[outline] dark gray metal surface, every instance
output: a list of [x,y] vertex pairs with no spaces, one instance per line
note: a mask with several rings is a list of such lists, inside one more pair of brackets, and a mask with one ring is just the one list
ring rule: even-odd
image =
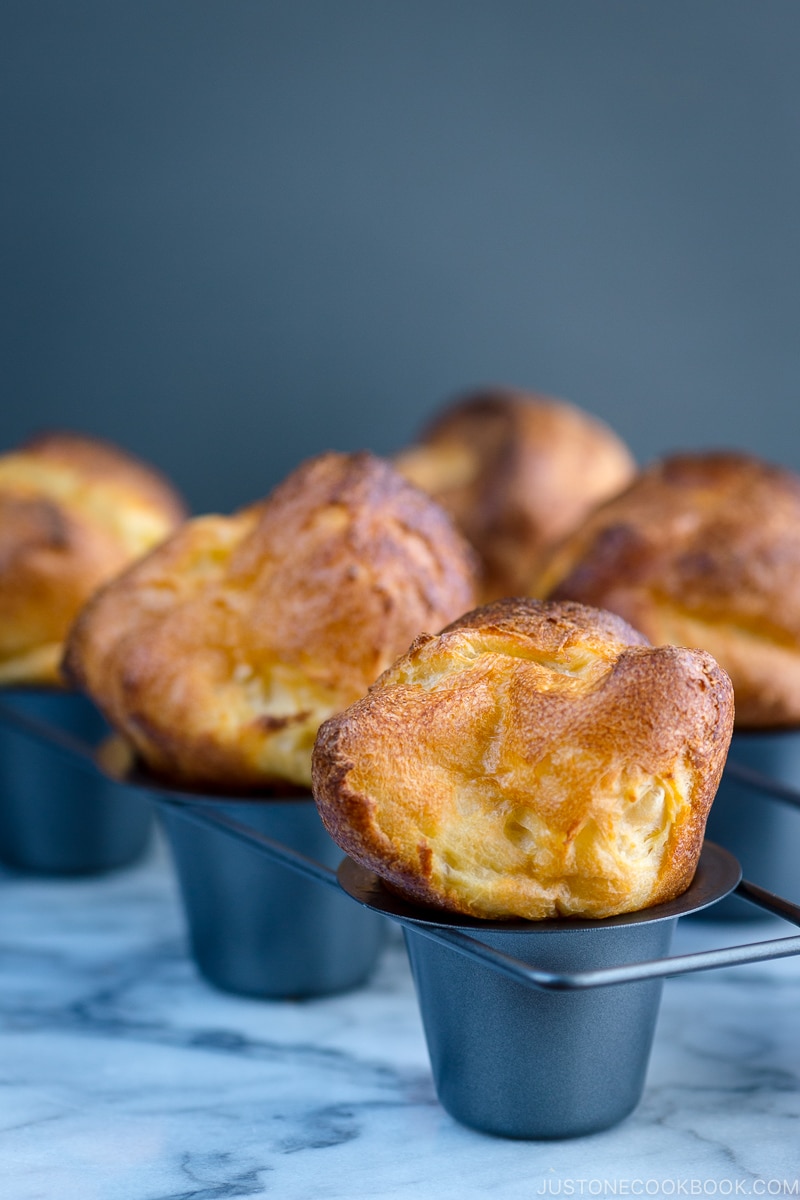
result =
[[734,891],[766,911],[800,927],[800,907],[742,879],[738,861],[721,847],[706,841],[693,882],[683,894],[669,903],[600,921],[581,921],[573,918],[535,922],[521,921],[485,921],[409,904],[387,890],[376,875],[346,858],[337,872],[342,886],[357,901],[386,915],[428,939],[449,947],[527,987],[564,991],[604,987],[784,957],[800,954],[800,936],[775,938],[680,956],[608,967],[563,971],[530,966],[508,954],[488,947],[471,935],[472,931],[523,932],[559,932],[605,928],[668,920],[694,914]]
[[[772,783],[788,785],[788,789],[800,789],[800,730],[761,732],[736,732],[733,737],[725,771],[709,817],[706,833],[709,838],[730,850],[740,861],[746,878],[793,901],[800,902],[800,811],[793,810],[800,800],[800,795],[792,800],[790,790],[779,797],[768,785]],[[746,920],[760,915],[758,910],[733,897],[713,909],[713,919]],[[766,787],[758,787],[758,775],[765,777]]]
[[[444,1107],[461,1122],[497,1135],[528,1138],[569,1137],[617,1124],[635,1107],[642,1089],[665,976],[800,954],[800,935],[667,958],[676,919],[713,905],[732,890],[755,905],[800,926],[800,906],[744,880],[734,856],[707,841],[693,883],[683,895],[664,905],[603,921],[485,922],[409,905],[385,889],[376,876],[346,859],[334,870],[342,855],[323,829],[310,798],[211,798],[175,789],[134,768],[121,786],[126,807],[142,788],[156,801],[169,834],[183,892],[194,953],[204,974],[220,988],[262,996],[318,995],[356,985],[368,975],[382,942],[384,916],[399,922],[404,928],[438,1092]],[[92,734],[63,714],[40,709],[14,712],[0,702],[4,734],[14,733],[85,778],[107,783],[108,761],[94,755]],[[800,806],[800,791],[754,776],[754,768],[733,768],[748,789],[755,781],[789,805]],[[363,907],[350,905],[342,889]]]
[[741,868],[733,855],[716,845],[705,843],[692,883],[683,893],[672,900],[649,908],[608,918],[601,921],[574,917],[549,919],[533,922],[520,918],[490,920],[410,903],[386,887],[379,876],[348,858],[343,861],[338,871],[339,883],[354,899],[406,924],[433,929],[449,929],[511,932],[583,930],[664,920],[686,915],[717,903],[721,897],[735,888],[741,878]]
[[[167,832],[180,883],[193,955],[202,974],[217,987],[240,994],[276,998],[317,996],[349,989],[364,982],[375,965],[387,928],[382,918],[352,904],[347,897],[326,888],[318,864],[334,869],[344,856],[325,831],[311,798],[252,800],[218,799],[179,801],[154,793],[159,814]],[[261,834],[315,861],[317,879],[298,873],[298,860],[269,861],[256,839]],[[239,829],[240,837],[232,836],[229,822]]]
[[[0,861],[11,867],[46,874],[76,874],[101,872],[128,864],[144,851],[152,826],[152,806],[139,791],[119,785],[95,770],[87,770],[84,756],[108,735],[108,727],[92,704],[81,695],[65,692],[4,690],[1,698],[7,719],[0,721]],[[45,740],[35,734],[35,725],[41,722],[55,737]]]
[[[616,1124],[635,1108],[643,1089],[663,983],[655,979],[612,989],[562,992],[533,991],[463,957],[455,951],[424,938],[407,926],[404,931],[426,1036],[437,1093],[444,1108],[460,1122],[489,1133],[518,1138],[560,1138],[590,1133]],[[653,958],[668,953],[675,921],[591,931],[580,930],[532,934],[492,931],[475,936],[487,945],[547,969],[562,971],[604,966],[644,957]]]
[[[456,1120],[485,1132],[515,1138],[561,1138],[592,1133],[616,1124],[633,1110],[641,1097],[658,1011],[663,979],[650,977],[618,987],[591,987],[590,974],[666,956],[678,916],[718,899],[737,884],[741,872],[732,857],[715,847],[707,847],[694,884],[677,900],[653,909],[603,921],[488,922],[413,907],[385,890],[373,874],[349,862],[340,867],[341,885],[357,900],[402,921],[438,1096],[443,1106]],[[515,979],[474,958],[480,944],[503,956],[506,966],[528,964],[534,971]],[[574,983],[583,976],[587,983],[585,990]]]

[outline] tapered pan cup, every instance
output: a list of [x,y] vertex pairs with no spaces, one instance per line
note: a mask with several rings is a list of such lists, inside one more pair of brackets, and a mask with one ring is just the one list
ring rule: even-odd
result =
[[[782,784],[800,789],[800,730],[761,732],[751,731],[734,732],[725,770],[707,822],[707,836],[726,848],[738,858],[747,879],[794,902],[800,901],[800,812],[755,786],[735,777],[732,768],[737,765]],[[750,920],[764,916],[759,910],[734,896],[703,914],[721,920]]]
[[492,948],[546,971],[577,972],[660,958],[667,954],[677,917],[714,902],[738,884],[740,869],[731,855],[707,843],[693,884],[680,899],[641,912],[605,920],[482,921],[409,906],[385,890],[376,877],[348,860],[338,872],[342,887],[357,900],[402,921],[438,1096],[444,1108],[459,1122],[487,1133],[515,1138],[546,1139],[584,1135],[616,1125],[636,1107],[643,1089],[662,989],[661,979],[585,989],[535,990],[427,936],[431,932],[459,931]]
[[141,794],[112,782],[91,763],[91,752],[107,739],[110,731],[95,707],[83,695],[66,692],[16,689],[0,691],[0,703],[13,712],[72,739],[77,751],[69,755],[46,738],[0,717],[0,859],[6,866],[44,874],[80,874],[104,872],[133,862],[144,851],[152,826],[152,806]]
[[[299,875],[293,868],[269,860],[257,847],[232,837],[227,830],[194,823],[189,805],[161,795],[157,809],[167,833],[180,884],[193,957],[204,978],[222,990],[265,999],[320,996],[353,988],[364,982],[374,967],[384,940],[386,924],[382,918],[353,904],[340,890]],[[199,812],[220,813],[334,871],[344,856],[324,829],[311,797],[260,800],[206,799],[200,803]]]

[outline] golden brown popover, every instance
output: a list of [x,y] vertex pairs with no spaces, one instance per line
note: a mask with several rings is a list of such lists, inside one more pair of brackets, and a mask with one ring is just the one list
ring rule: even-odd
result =
[[313,755],[313,792],[324,823],[341,848],[411,901],[485,918],[576,916],[600,918],[645,908],[680,895],[692,880],[701,849],[707,814],[721,775],[731,735],[733,702],[730,680],[705,651],[650,646],[642,636],[613,614],[570,603],[542,604],[533,600],[504,600],[473,611],[434,637],[421,636],[357,703],[321,726]]
[[597,509],[554,553],[529,590],[538,595],[572,599],[610,609],[644,632],[653,643],[699,646],[709,651],[730,675],[735,689],[737,729],[800,725],[800,476],[742,453],[707,452],[671,455],[649,466],[623,494]]
[[155,469],[102,440],[64,432],[55,432],[32,439],[17,450],[0,456],[0,684],[60,684],[58,669],[66,633],[75,616],[95,589],[171,533],[187,516],[180,496]]
[[267,498],[230,516],[206,516],[187,522],[177,534],[92,599],[72,630],[65,659],[66,675],[87,692],[154,771],[189,786],[228,790],[260,788],[279,780],[309,787],[311,748],[320,721],[356,700],[421,630],[440,627],[474,602],[474,555],[441,508],[405,481],[389,464],[370,455],[327,453],[300,466]]
[[478,553],[482,563],[481,597],[486,600],[526,593],[529,580],[543,551],[575,527],[594,506],[622,489],[632,479],[637,466],[625,445],[602,421],[563,401],[511,389],[492,388],[462,397],[444,410],[424,432],[418,444],[397,455],[394,463],[403,474],[442,504]]

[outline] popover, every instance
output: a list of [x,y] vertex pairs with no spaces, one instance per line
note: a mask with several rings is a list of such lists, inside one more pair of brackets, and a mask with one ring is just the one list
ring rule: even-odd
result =
[[680,895],[692,880],[702,846],[706,818],[720,778],[731,736],[734,703],[730,681],[706,651],[650,646],[644,637],[615,615],[570,602],[547,604],[522,599],[501,601],[468,613],[437,636],[422,636],[354,705],[321,725],[313,755],[313,790],[325,826],[344,851],[409,901],[482,918],[608,917],[649,907]]
[[440,627],[474,602],[474,556],[443,511],[383,461],[368,454],[328,453],[304,463],[265,499],[230,516],[208,515],[187,522],[172,538],[92,598],[71,632],[65,659],[66,676],[89,693],[115,728],[126,736],[150,769],[186,786],[219,790],[259,789],[278,780],[309,787],[311,748],[321,721],[355,701],[421,630]]
[[68,628],[92,592],[171,533],[184,519],[187,513],[179,494],[156,470],[118,448],[98,439],[67,432],[55,432],[35,438],[0,458],[0,684],[60,684],[59,665]]
[[395,456],[395,465],[407,477],[442,504],[477,551],[482,564],[481,598],[487,600],[523,594],[543,552],[577,525],[592,508],[627,485],[636,471],[635,461],[621,439],[603,422],[565,401],[507,388],[492,388],[463,396],[444,409],[423,433],[418,443]]
[[574,600],[611,609],[643,632],[654,643],[699,646],[709,651],[731,676],[736,695],[736,728],[794,727],[800,724],[800,476],[739,451],[672,454],[650,465],[623,494],[601,506],[555,550],[528,590],[535,595]]

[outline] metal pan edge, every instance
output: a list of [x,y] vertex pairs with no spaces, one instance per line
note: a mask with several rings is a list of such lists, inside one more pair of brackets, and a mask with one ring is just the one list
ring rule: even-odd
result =
[[733,891],[742,877],[741,867],[734,856],[715,843],[705,841],[693,881],[683,894],[668,902],[635,912],[602,919],[561,918],[533,921],[517,918],[506,920],[487,920],[415,905],[404,900],[387,889],[378,875],[361,866],[348,857],[344,859],[338,870],[339,885],[356,901],[386,916],[409,924],[446,929],[521,932],[558,932],[607,928],[674,919],[706,908]]

